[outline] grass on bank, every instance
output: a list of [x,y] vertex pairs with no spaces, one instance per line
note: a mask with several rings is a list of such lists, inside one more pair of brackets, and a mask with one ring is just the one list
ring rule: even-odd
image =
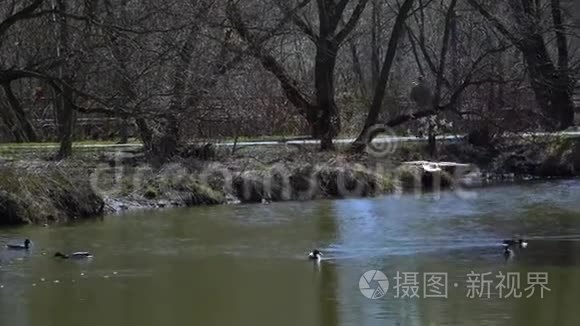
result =
[[[207,184],[200,182],[198,172],[213,163],[194,159],[177,158],[175,168],[148,169],[140,170],[146,162],[124,165],[125,173],[120,181],[115,179],[114,172],[118,162],[103,161],[99,151],[76,153],[73,158],[59,162],[44,162],[40,152],[29,152],[9,167],[0,167],[0,224],[45,223],[99,215],[102,211],[103,202],[99,197],[89,183],[88,176],[96,169],[104,166],[106,170],[99,178],[99,188],[114,190],[107,197],[114,200],[126,198],[153,204],[162,202],[174,206],[188,206],[223,203],[230,195],[244,202],[260,202],[263,198],[274,201],[291,200],[308,200],[318,198],[344,198],[339,188],[346,188],[347,196],[370,196],[390,193],[399,188],[414,186],[417,182],[417,175],[412,171],[395,171],[397,163],[426,158],[425,143],[403,143],[392,155],[385,158],[372,158],[368,155],[351,155],[347,152],[318,152],[314,146],[280,146],[274,147],[252,146],[241,149],[234,154],[223,148],[213,160],[216,165],[231,172],[234,179],[232,193],[226,193],[221,180]],[[493,173],[508,173],[544,176],[571,176],[580,174],[580,140],[563,138],[556,139],[551,138],[532,143],[528,141],[504,143],[500,152],[492,157],[484,157]],[[440,160],[480,164],[476,154],[482,151],[465,144],[456,144],[441,145]],[[291,196],[287,197],[284,189],[286,180],[270,176],[274,167],[279,165],[290,179]],[[317,184],[313,192],[307,191],[313,179]],[[135,173],[141,173],[141,180],[137,185],[134,181]],[[385,168],[380,170],[373,169],[377,163]],[[264,186],[263,180],[272,181],[268,186]],[[395,163],[388,165],[385,160]],[[30,163],[31,158],[37,161]]]
[[56,222],[64,222],[76,219],[94,217],[103,213],[104,203],[98,195],[94,193],[88,183],[79,181],[57,169],[50,169],[46,171],[32,171],[7,167],[0,167],[0,225],[37,224]]

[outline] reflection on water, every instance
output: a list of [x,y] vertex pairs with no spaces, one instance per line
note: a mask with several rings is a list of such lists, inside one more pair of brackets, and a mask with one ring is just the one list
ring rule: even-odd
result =
[[[210,207],[160,212],[146,212],[67,227],[10,229],[0,231],[0,242],[17,241],[28,236],[35,244],[30,252],[0,251],[0,325],[178,325],[189,324],[214,325],[577,325],[580,318],[576,303],[580,298],[580,190],[580,181],[565,181],[493,188],[478,190],[474,199],[460,199],[450,193],[437,197],[431,195],[298,203]],[[549,272],[549,290],[544,298],[499,299],[497,289],[492,289],[491,299],[467,299],[466,274],[473,273],[496,273],[521,272],[523,284],[528,272]],[[449,291],[447,299],[411,299],[394,298],[396,272],[448,273]],[[383,299],[369,301],[359,291],[359,277],[370,269],[382,270],[389,278],[391,287]],[[529,249],[516,251],[516,256],[507,262],[503,256],[500,240],[520,236],[530,239]],[[55,251],[69,252],[89,250],[96,256],[92,261],[67,261],[52,259]],[[307,251],[318,247],[326,254],[319,265],[305,259]]]

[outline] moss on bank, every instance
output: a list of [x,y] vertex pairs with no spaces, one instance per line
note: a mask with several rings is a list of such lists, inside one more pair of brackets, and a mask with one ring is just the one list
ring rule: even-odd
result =
[[82,182],[74,179],[57,170],[39,172],[3,167],[0,171],[0,225],[42,224],[46,223],[65,222],[77,219],[89,218],[103,215],[104,202],[91,188],[88,182]]

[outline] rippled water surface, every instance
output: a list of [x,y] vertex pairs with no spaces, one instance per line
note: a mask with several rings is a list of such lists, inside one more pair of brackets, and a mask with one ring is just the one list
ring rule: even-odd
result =
[[[579,325],[580,318],[580,181],[564,181],[480,189],[463,199],[454,194],[390,197],[328,201],[211,207],[139,213],[69,226],[44,228],[32,227],[0,230],[0,243],[15,242],[28,237],[34,242],[30,252],[0,251],[0,325],[57,325],[61,326],[96,325],[496,325]],[[500,272],[521,274],[521,291],[526,287],[528,272],[548,273],[549,283],[543,299],[537,293],[530,298],[500,298],[495,277]],[[384,298],[375,300],[365,299],[359,288],[359,279],[367,270],[380,270],[389,277],[390,285]],[[432,272],[448,273],[448,298],[424,298],[423,275]],[[396,272],[415,272],[418,278],[420,298],[396,298]],[[468,273],[489,273],[492,283],[489,298],[468,298]],[[528,249],[516,250],[514,258],[505,260],[500,240],[520,235],[530,239]],[[70,251],[89,250],[96,256],[90,261],[63,261],[52,258],[55,251]],[[307,261],[305,255],[311,248],[320,248],[325,254],[320,265]]]

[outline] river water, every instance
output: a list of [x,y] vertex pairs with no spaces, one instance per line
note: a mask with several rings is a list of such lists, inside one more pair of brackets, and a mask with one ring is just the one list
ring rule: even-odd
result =
[[[466,196],[453,193],[395,196],[367,199],[281,203],[266,205],[237,205],[135,213],[62,227],[31,227],[0,230],[0,242],[5,243],[30,238],[34,245],[29,252],[0,250],[0,326],[37,325],[49,326],[110,325],[447,325],[579,325],[580,318],[580,181],[560,181],[478,189]],[[371,291],[381,285],[385,293],[375,292],[378,298],[368,299],[360,290],[362,274],[370,270],[378,270],[386,275],[389,284],[368,278]],[[515,250],[515,256],[505,259],[501,240],[518,236],[529,238],[529,248]],[[57,251],[70,252],[79,250],[91,251],[96,257],[86,261],[58,260],[52,256]],[[317,264],[304,258],[313,247],[324,252],[323,260]],[[508,287],[501,291],[499,275],[510,273],[512,296],[507,297]],[[437,287],[430,282],[438,275]],[[545,286],[542,299],[541,284]]]

